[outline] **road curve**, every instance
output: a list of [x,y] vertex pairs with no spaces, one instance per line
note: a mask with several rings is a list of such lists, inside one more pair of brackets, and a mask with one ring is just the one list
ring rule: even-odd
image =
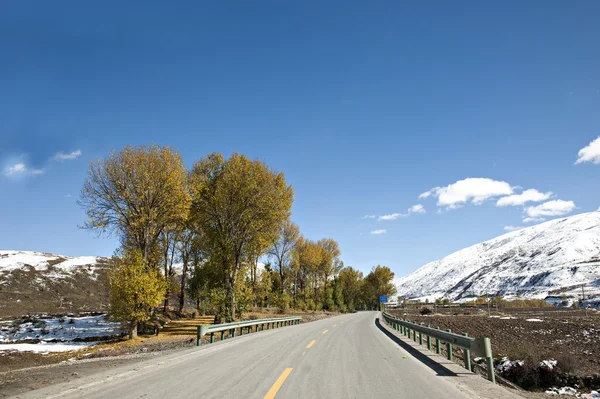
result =
[[144,362],[124,366],[65,383],[52,386],[17,396],[24,399],[39,398],[152,398],[275,398],[452,398],[479,397],[454,380],[452,376],[437,372],[414,358],[385,334],[378,322],[378,312],[358,312],[309,323],[251,334],[196,348],[158,357]]

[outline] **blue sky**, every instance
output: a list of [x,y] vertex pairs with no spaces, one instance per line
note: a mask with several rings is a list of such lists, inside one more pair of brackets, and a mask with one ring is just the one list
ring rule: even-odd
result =
[[[71,255],[111,255],[116,245],[115,239],[99,238],[76,227],[84,222],[84,213],[75,203],[90,161],[123,146],[153,143],[177,147],[188,165],[210,152],[241,152],[283,171],[296,192],[292,218],[309,238],[333,237],[340,242],[344,263],[366,271],[376,264],[389,265],[399,276],[468,245],[501,235],[506,226],[524,226],[523,218],[539,219],[595,210],[599,207],[600,141],[584,150],[577,165],[578,153],[600,135],[600,3],[596,1],[503,1],[357,2],[347,1],[181,2],[176,6],[161,2],[54,2],[4,1],[0,16],[0,249],[38,250]],[[516,194],[499,206],[497,199]]]

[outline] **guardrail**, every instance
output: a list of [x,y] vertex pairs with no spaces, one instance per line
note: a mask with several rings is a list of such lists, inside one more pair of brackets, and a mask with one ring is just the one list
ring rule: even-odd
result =
[[399,331],[410,339],[423,345],[424,336],[428,350],[432,350],[432,338],[436,340],[435,345],[435,352],[440,355],[442,343],[446,345],[447,356],[448,360],[453,360],[453,345],[463,348],[464,353],[464,360],[465,366],[469,371],[473,371],[471,360],[471,352],[476,356],[485,358],[487,367],[488,380],[495,383],[495,378],[493,360],[490,339],[486,337],[480,338],[475,338],[469,337],[465,334],[462,335],[434,328],[395,317],[382,311],[382,315],[386,323],[390,325],[394,330]]
[[235,337],[236,333],[236,329],[239,329],[239,334],[243,335],[245,329],[247,334],[252,332],[252,327],[255,327],[255,332],[264,331],[266,325],[266,329],[271,329],[291,325],[300,324],[301,316],[292,316],[290,317],[272,318],[251,320],[227,323],[202,326],[197,326],[197,334],[196,345],[200,346],[202,337],[207,334],[210,334],[210,343],[214,343],[214,337],[215,333],[220,332],[220,340],[224,339],[225,332],[229,332],[232,337]]

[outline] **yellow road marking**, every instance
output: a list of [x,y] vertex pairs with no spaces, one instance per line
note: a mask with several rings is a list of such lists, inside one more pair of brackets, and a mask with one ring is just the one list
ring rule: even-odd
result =
[[307,349],[311,348],[316,341],[317,340],[314,340],[310,342],[306,347]]
[[326,334],[328,331],[328,329],[326,329],[326,330],[322,332],[322,334]]
[[264,397],[264,399],[272,399],[274,398],[286,379],[289,375],[293,369],[291,368],[286,368],[282,374],[279,377],[268,392]]

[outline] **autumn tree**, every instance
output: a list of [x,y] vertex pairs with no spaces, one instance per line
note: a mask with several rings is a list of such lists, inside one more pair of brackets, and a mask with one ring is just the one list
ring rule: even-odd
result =
[[163,298],[165,287],[165,281],[155,268],[150,268],[145,264],[139,251],[127,251],[120,257],[114,257],[108,276],[109,283],[110,313],[118,320],[127,322],[129,329],[129,339],[137,338],[137,324],[148,321],[151,315],[149,310],[157,307]]
[[379,296],[391,296],[396,293],[397,289],[393,282],[394,274],[389,267],[379,265],[372,268],[369,274],[365,278],[363,289],[364,299],[367,305],[374,309],[376,309],[379,303]]
[[351,267],[346,267],[340,271],[337,280],[341,290],[344,304],[347,308],[347,310],[352,311],[357,310],[363,303],[361,296],[363,281],[363,273]]
[[87,220],[83,227],[101,233],[111,233],[116,232],[141,254],[144,263],[148,263],[152,250],[158,243],[159,238],[168,226],[177,225],[185,219],[189,209],[190,199],[186,189],[186,170],[181,157],[178,152],[167,147],[153,145],[134,147],[128,146],[120,151],[112,151],[108,157],[91,162],[88,171],[88,175],[80,194],[79,204],[85,209]]
[[294,275],[294,305],[298,304],[302,309],[316,309],[318,300],[316,296],[318,284],[318,272],[321,261],[321,254],[322,248],[315,242],[300,236],[298,240],[294,253],[292,266],[292,270]]
[[332,296],[332,292],[328,288],[328,284],[330,277],[337,275],[343,266],[343,264],[339,259],[341,252],[338,243],[334,240],[330,238],[326,238],[318,241],[317,244],[321,249],[321,256],[318,269],[323,281],[323,304],[329,309],[331,309],[333,305]]
[[204,261],[205,253],[204,255],[202,244],[202,236],[193,227],[189,221],[184,224],[184,228],[178,236],[178,239],[176,243],[180,259],[182,263],[179,291],[179,306],[178,310],[180,314],[182,313],[184,308],[187,280],[190,268],[194,267]]
[[203,234],[211,250],[211,259],[220,264],[224,275],[228,309],[227,319],[234,319],[236,315],[236,292],[241,269],[248,260],[250,250],[259,246],[261,242],[275,241],[280,224],[289,217],[293,200],[293,190],[285,181],[284,174],[275,172],[259,160],[251,160],[244,156],[236,153],[226,160],[219,154],[214,153],[195,163],[192,173],[192,190],[193,196],[192,217],[196,226]]
[[292,260],[292,255],[299,237],[299,231],[298,226],[288,219],[283,222],[279,228],[279,238],[274,242],[269,251],[269,255],[275,259],[275,266],[279,273],[281,285],[281,294],[285,294],[286,283],[286,279]]

